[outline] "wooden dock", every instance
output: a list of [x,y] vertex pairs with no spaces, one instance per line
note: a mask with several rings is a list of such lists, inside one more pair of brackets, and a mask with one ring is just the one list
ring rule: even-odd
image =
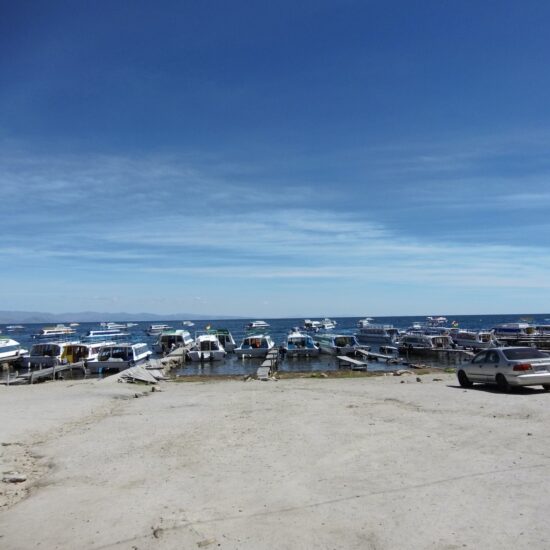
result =
[[362,371],[368,371],[368,363],[359,360],[348,356],[337,356],[338,364],[339,369],[344,365],[349,365],[351,370]]
[[271,377],[274,372],[278,371],[279,355],[278,349],[272,348],[267,354],[265,359],[257,370],[256,376],[258,380],[267,380]]
[[373,352],[362,349],[357,349],[356,352],[361,355],[367,359],[369,359],[389,361],[393,359],[396,359],[396,357],[397,356],[378,353]]
[[25,373],[16,375],[15,377],[9,380],[9,384],[32,384],[35,382],[47,379],[55,380],[56,378],[60,378],[62,373],[69,373],[75,370],[81,372],[85,378],[89,373],[84,362],[79,362],[77,363],[59,365],[55,365],[41,369],[31,370]]

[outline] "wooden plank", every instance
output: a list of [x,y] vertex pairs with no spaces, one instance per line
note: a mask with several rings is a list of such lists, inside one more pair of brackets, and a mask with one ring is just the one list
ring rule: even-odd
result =
[[396,357],[395,356],[383,354],[367,351],[368,350],[357,349],[356,351],[360,354],[367,358],[371,357],[373,358],[387,360],[393,359]]
[[267,367],[260,366],[257,370],[257,379],[266,381],[269,380],[270,373],[270,369]]
[[350,364],[351,368],[354,370],[367,370],[368,366],[368,364],[362,361],[346,356],[337,356],[337,360],[338,359],[340,363],[345,363]]

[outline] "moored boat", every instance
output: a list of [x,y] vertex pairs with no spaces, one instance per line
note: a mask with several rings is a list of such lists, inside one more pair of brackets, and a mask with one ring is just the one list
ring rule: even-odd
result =
[[237,346],[235,341],[231,333],[228,329],[218,328],[210,328],[206,330],[208,334],[212,334],[216,336],[226,352],[233,352]]
[[92,373],[124,370],[132,366],[146,363],[152,354],[145,343],[118,343],[111,344],[101,347],[98,354],[97,360],[89,363],[88,367]]
[[22,348],[19,342],[10,338],[0,336],[0,363],[10,363],[18,360],[27,354],[28,354],[28,350]]
[[498,342],[492,332],[488,331],[478,331],[456,330],[451,330],[450,335],[456,345],[466,348],[471,348],[475,350],[498,346]]
[[393,344],[397,341],[399,334],[399,330],[390,324],[369,324],[371,323],[362,325],[356,335],[357,340],[362,343],[370,343]]
[[195,345],[188,353],[189,360],[196,362],[201,361],[199,362],[219,361],[224,359],[226,355],[226,351],[220,343],[217,337],[213,334],[205,334],[198,334],[195,340]]
[[183,347],[189,348],[193,345],[194,341],[188,330],[175,329],[161,332],[159,335],[157,340],[152,349],[157,353],[169,353],[175,349]]
[[322,353],[334,355],[346,355],[351,353],[355,353],[357,349],[362,347],[354,335],[332,334],[328,333],[326,334],[316,334],[313,338],[319,346]]
[[236,355],[243,357],[243,356],[250,357],[265,357],[270,350],[275,347],[275,344],[269,335],[265,334],[248,335],[243,339],[240,345],[235,350]]
[[290,332],[287,337],[285,344],[283,345],[286,357],[313,357],[319,355],[320,349],[311,336],[311,335],[296,330]]
[[96,361],[101,348],[115,343],[111,341],[97,341],[88,343],[84,342],[67,344],[64,349],[62,358],[68,363],[76,363],[82,361],[90,362],[92,361]]
[[431,335],[433,334],[407,334],[402,336],[399,342],[399,353],[413,353],[421,355],[429,355],[435,352],[448,351],[456,349],[456,345],[450,336],[441,334]]
[[68,346],[80,343],[76,341],[58,341],[56,342],[46,342],[33,344],[27,359],[29,368],[42,367],[50,367],[56,365],[69,363],[66,357],[66,350]]

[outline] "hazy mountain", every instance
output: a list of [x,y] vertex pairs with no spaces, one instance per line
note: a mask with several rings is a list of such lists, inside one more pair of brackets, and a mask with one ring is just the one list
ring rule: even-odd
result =
[[80,312],[71,312],[56,314],[44,312],[12,311],[0,311],[0,323],[16,323],[20,324],[41,323],[84,322],[96,322],[111,321],[115,322],[130,321],[168,321],[173,320],[232,319],[245,318],[236,316],[200,315],[189,313],[165,314],[162,315],[149,313],[127,313],[123,312],[117,313],[93,312],[92,311]]

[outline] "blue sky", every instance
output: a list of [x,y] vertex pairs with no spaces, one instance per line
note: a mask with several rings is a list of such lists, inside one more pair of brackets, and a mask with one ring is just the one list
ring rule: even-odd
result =
[[548,70],[550,7],[546,2],[402,1],[228,2],[20,1],[0,1],[0,188],[2,209],[0,249],[0,308],[59,312],[84,310],[270,316],[516,313],[550,312],[550,74]]

